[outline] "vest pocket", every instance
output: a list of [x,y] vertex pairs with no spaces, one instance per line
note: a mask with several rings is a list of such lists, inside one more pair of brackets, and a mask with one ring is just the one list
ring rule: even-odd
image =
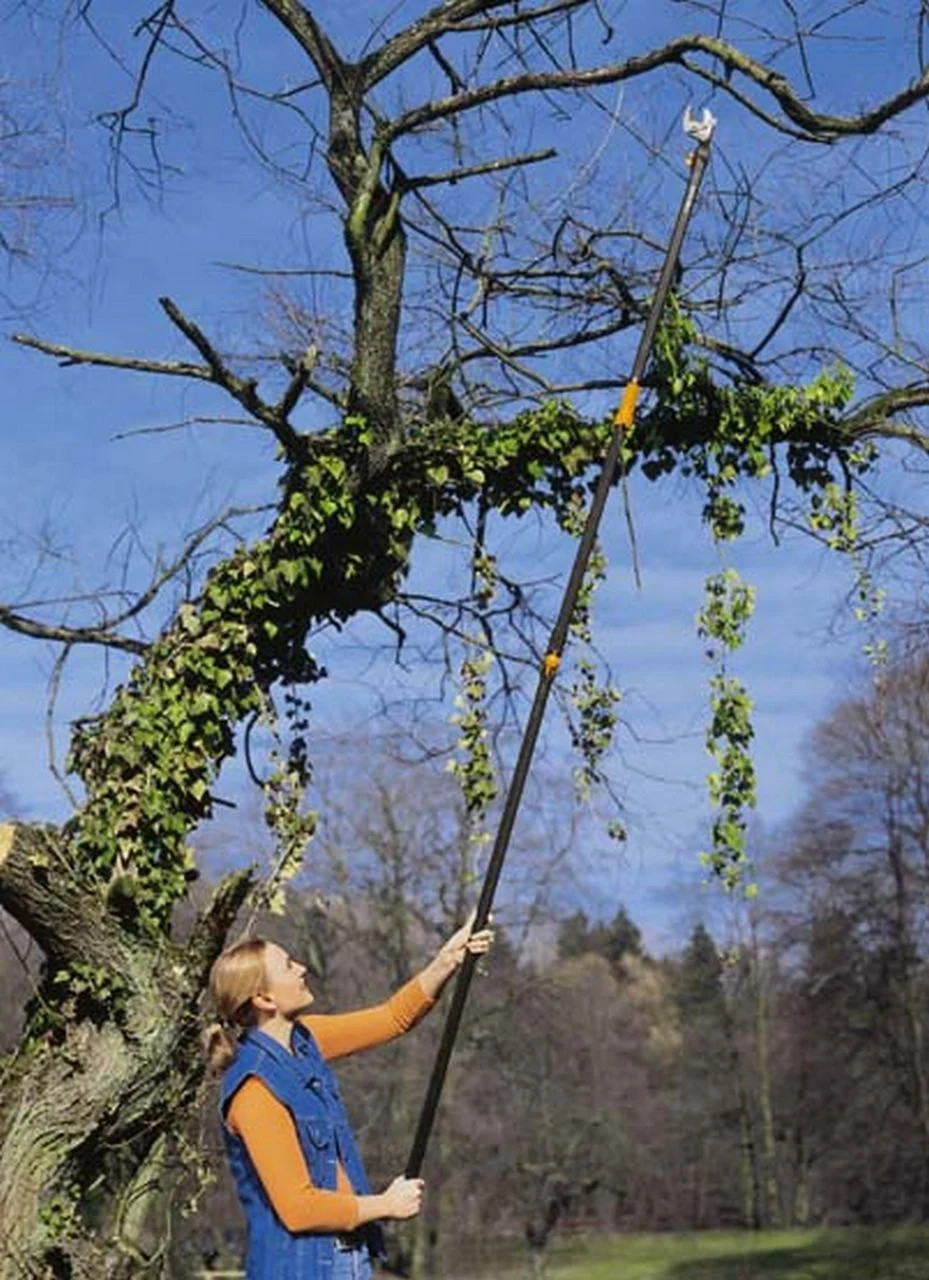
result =
[[330,1145],[332,1138],[332,1132],[330,1127],[323,1123],[316,1121],[304,1120],[303,1124],[304,1130],[315,1147],[320,1150]]

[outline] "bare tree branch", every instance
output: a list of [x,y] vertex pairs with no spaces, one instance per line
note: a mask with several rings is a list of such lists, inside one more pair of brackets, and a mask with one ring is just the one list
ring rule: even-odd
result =
[[203,366],[182,361],[167,361],[86,351],[18,333],[12,335],[12,340],[18,344],[55,357],[62,366],[89,365],[194,379],[214,384],[227,392],[258,422],[273,432],[289,460],[301,457],[305,442],[304,437],[289,424],[288,417],[308,380],[305,376],[295,397],[293,382],[278,406],[269,405],[258,393],[255,380],[242,378],[234,374],[198,326],[184,315],[170,298],[164,297],[159,300],[168,317],[207,361]]
[[929,406],[929,386],[925,382],[905,387],[896,388],[876,396],[865,402],[841,422],[842,429],[850,434],[865,437],[874,436],[904,440],[914,445],[924,452],[929,454],[929,435],[909,424],[893,422],[893,415],[912,409]]
[[41,623],[18,614],[8,607],[0,605],[0,624],[15,632],[35,638],[49,640],[69,645],[82,644],[93,644],[122,650],[138,655],[144,654],[149,647],[148,643],[131,637],[115,635],[105,628],[93,627],[83,627],[73,628]]
[[201,425],[245,426],[251,429],[255,426],[254,421],[250,418],[237,417],[221,415],[194,415],[176,422],[127,429],[114,434],[113,440],[122,440],[144,435],[166,434],[187,429],[192,426]]
[[[165,296],[158,300],[170,319],[199,351],[210,369],[212,381],[225,390],[259,421],[268,427],[277,438],[287,458],[294,461],[303,455],[304,438],[292,428],[281,408],[268,405],[258,394],[255,379],[241,379],[229,369],[213,346],[195,323],[184,316],[172,300]],[[299,397],[299,391],[287,411],[291,409]],[[286,393],[282,405],[288,402]]]
[[[682,36],[657,49],[619,63],[589,70],[534,72],[508,77],[409,110],[384,128],[388,139],[400,137],[438,120],[457,117],[484,104],[515,95],[559,89],[583,89],[630,80],[666,65],[684,65],[687,53],[705,53],[731,74],[738,72],[771,96],[807,141],[830,143],[843,136],[874,133],[882,124],[929,96],[929,70],[905,89],[871,109],[854,116],[841,116],[815,112],[802,101],[788,79],[725,41],[704,35]],[[771,124],[771,119],[752,99],[742,98],[743,104]],[[738,92],[724,76],[717,85],[727,93]],[[709,79],[712,74],[696,64],[686,64]]]
[[[165,566],[156,561],[154,576],[146,588],[124,609],[110,616],[105,615],[97,626],[72,627],[44,623],[24,615],[12,606],[0,605],[0,625],[19,633],[64,644],[67,649],[77,644],[92,644],[142,655],[149,649],[149,643],[139,638],[118,634],[116,628],[137,617],[151,605],[163,588],[190,567],[196,553],[213,533],[227,526],[231,520],[276,509],[274,503],[228,508],[207,522],[193,533],[176,556]],[[47,607],[56,601],[41,601],[31,607]],[[99,594],[87,598],[99,604],[101,599]],[[52,680],[59,679],[56,672]]]
[[45,718],[45,729],[48,765],[49,769],[73,808],[77,809],[79,800],[67,781],[65,774],[58,766],[55,738],[54,720],[58,694],[64,669],[71,652],[71,644],[65,644],[56,657],[48,683]]
[[[510,4],[512,0],[449,0],[436,6],[420,19],[412,23],[362,60],[359,66],[361,80],[366,90],[370,89],[446,32],[453,30],[473,16],[492,11]],[[577,4],[587,0],[574,0]]]
[[85,351],[76,348],[39,339],[27,334],[13,333],[10,338],[17,344],[55,357],[63,368],[78,365],[90,365],[123,369],[140,372],[197,379],[210,382],[214,380],[211,368],[179,361],[161,361],[144,358]]
[[513,157],[505,158],[451,170],[441,173],[419,175],[404,179],[405,186],[410,189],[417,189],[442,184],[453,184],[470,177],[500,172],[554,158],[558,154],[553,147]]
[[344,85],[347,65],[339,56],[334,46],[319,26],[311,12],[296,0],[260,0],[261,4],[272,13],[309,56],[320,75],[327,90],[331,92],[338,81]]
[[507,15],[494,15],[486,19],[461,20],[450,27],[450,32],[464,33],[475,32],[498,32],[510,27],[521,27],[536,23],[541,19],[571,13],[574,9],[591,5],[591,0],[554,0],[553,3],[540,5],[533,9],[523,9],[516,7],[514,13]]

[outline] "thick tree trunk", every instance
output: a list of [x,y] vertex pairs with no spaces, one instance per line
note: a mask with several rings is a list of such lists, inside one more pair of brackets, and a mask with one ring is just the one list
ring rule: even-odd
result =
[[[165,1138],[182,1124],[202,1078],[196,1005],[211,961],[251,882],[243,873],[228,881],[199,921],[187,947],[179,948],[162,939],[131,937],[105,910],[103,895],[71,874],[67,841],[45,827],[0,826],[0,902],[43,944],[49,972],[76,961],[118,978],[122,997],[106,1015],[86,1016],[30,1044],[28,1038],[7,1065],[0,1087],[0,1126],[4,1135],[0,1159],[0,1278],[46,1277],[96,1280],[142,1274],[146,1264],[139,1239],[146,1215],[137,1196],[139,1171],[163,1158]],[[146,1188],[147,1202],[154,1200],[151,1183]]]
[[739,1050],[733,1013],[728,1004],[724,1002],[723,1011],[724,1033],[729,1051],[729,1064],[737,1094],[739,1118],[739,1163],[742,1203],[743,1225],[755,1230],[760,1227],[758,1162],[741,1054]]
[[352,365],[349,409],[374,427],[379,438],[386,440],[395,432],[398,420],[396,396],[396,347],[406,255],[406,241],[397,210],[390,198],[381,191],[376,214],[350,220],[346,233],[356,281],[355,314],[355,355]]
[[406,260],[406,238],[399,212],[402,186],[385,187],[381,172],[385,157],[377,136],[365,148],[360,125],[360,87],[354,80],[353,69],[343,65],[339,83],[333,85],[330,102],[329,169],[347,206],[343,232],[352,265],[355,296],[352,361],[349,382],[348,412],[360,415],[373,430],[381,451],[396,436],[399,425],[396,396],[397,346]]
[[807,1154],[802,1125],[798,1123],[794,1132],[794,1183],[791,1201],[791,1221],[789,1225],[803,1227],[807,1226],[810,1220],[811,1203],[810,1190],[810,1178],[811,1162]]

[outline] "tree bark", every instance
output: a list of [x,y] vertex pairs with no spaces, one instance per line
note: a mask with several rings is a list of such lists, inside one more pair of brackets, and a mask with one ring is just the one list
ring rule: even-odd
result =
[[161,940],[133,938],[109,917],[97,888],[80,883],[71,872],[66,839],[47,828],[7,825],[0,827],[0,900],[45,948],[47,973],[77,957],[121,978],[130,997],[117,1017],[84,1018],[63,1028],[61,1035],[24,1043],[7,1065],[0,1098],[0,1126],[4,1135],[0,1163],[0,1278],[20,1280],[24,1276],[96,1280],[140,1274],[145,1264],[139,1241],[147,1214],[118,1194],[133,1183],[131,1174],[160,1155],[165,1139],[186,1114],[203,1076],[196,1002],[209,966],[251,882],[248,873],[233,876],[217,894],[183,949]]
[[330,103],[329,169],[348,207],[343,227],[354,279],[353,353],[349,381],[348,412],[360,415],[373,430],[382,445],[397,431],[396,370],[397,348],[406,260],[406,239],[399,213],[401,190],[398,177],[390,190],[383,184],[381,173],[385,158],[377,135],[365,150],[360,127],[361,96],[357,80],[345,67],[340,82],[333,87]]
[[741,1055],[736,1036],[735,1020],[729,1002],[724,998],[723,1011],[724,1033],[729,1049],[729,1063],[737,1094],[739,1121],[739,1164],[742,1199],[743,1225],[757,1231],[760,1226],[758,1165],[755,1142]]

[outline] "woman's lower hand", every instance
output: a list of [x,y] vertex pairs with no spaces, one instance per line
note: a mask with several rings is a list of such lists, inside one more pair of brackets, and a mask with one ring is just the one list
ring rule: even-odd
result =
[[414,1217],[420,1212],[424,1187],[423,1179],[416,1178],[408,1178],[402,1175],[395,1178],[381,1196],[384,1206],[382,1216],[386,1218],[402,1220]]

